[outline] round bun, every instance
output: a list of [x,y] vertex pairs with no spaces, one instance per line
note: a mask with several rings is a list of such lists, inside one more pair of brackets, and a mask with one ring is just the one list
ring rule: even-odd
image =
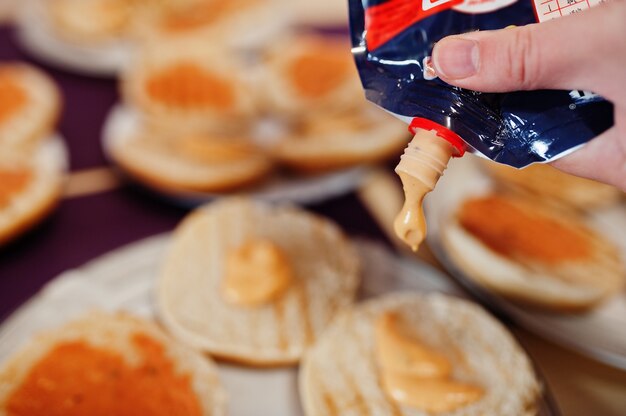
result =
[[[138,136],[118,137],[111,140],[110,153],[117,164],[126,172],[155,188],[167,191],[187,191],[220,192],[232,190],[256,183],[264,179],[273,169],[273,161],[250,140],[222,138],[213,138],[209,135],[194,135],[198,141],[214,142],[207,147],[200,143],[195,147],[204,147],[198,151],[192,146],[185,147],[185,136],[164,138],[148,133]],[[211,147],[216,148],[212,152]]]
[[316,344],[304,357],[300,374],[300,392],[306,415],[322,416],[355,414],[423,416],[431,413],[400,405],[387,398],[379,380],[375,351],[374,325],[378,317],[387,312],[398,313],[405,325],[417,339],[446,356],[451,362],[454,379],[475,384],[484,390],[484,396],[476,402],[451,412],[436,413],[440,416],[472,416],[487,415],[510,416],[528,416],[536,414],[536,402],[540,388],[528,357],[504,327],[477,305],[463,300],[440,294],[405,293],[388,295],[365,302],[335,319]]
[[0,99],[4,104],[20,102],[15,110],[3,115],[0,120],[0,147],[4,148],[8,146],[23,148],[33,147],[53,130],[59,115],[61,106],[60,94],[53,80],[39,69],[27,64],[14,62],[16,63],[0,63]]
[[141,8],[133,22],[132,32],[136,38],[147,43],[159,43],[164,40],[179,39],[191,39],[202,40],[205,44],[218,45],[223,47],[246,48],[262,46],[276,37],[287,26],[289,19],[288,9],[281,0],[232,0],[217,2],[213,0],[186,0],[161,2],[156,4],[149,2]]
[[[352,303],[359,283],[357,254],[339,228],[329,221],[294,207],[269,205],[245,199],[233,198],[218,201],[194,212],[177,228],[157,286],[157,307],[163,323],[174,335],[187,344],[218,357],[246,364],[262,366],[294,364],[298,362],[306,348],[313,343],[329,321],[337,312]],[[227,302],[221,292],[226,256],[232,249],[240,246],[251,239],[263,239],[272,242],[283,252],[293,272],[293,280],[282,295],[273,301],[256,307],[243,307]]]
[[[206,357],[173,340],[165,334],[155,324],[124,314],[111,315],[98,312],[93,312],[54,331],[42,334],[35,338],[6,362],[0,369],[0,416],[11,414],[6,407],[10,397],[26,378],[33,367],[56,347],[61,344],[74,341],[83,342],[93,347],[102,348],[120,355],[129,363],[137,362],[140,356],[133,339],[138,334],[146,336],[162,346],[166,355],[173,363],[176,373],[190,376],[191,386],[205,416],[225,415],[225,392],[219,382],[215,365]],[[49,409],[56,414],[62,409]],[[64,380],[56,380],[58,384]]]
[[140,111],[148,121],[160,131],[177,132],[193,132],[218,129],[223,130],[245,125],[254,112],[254,101],[250,93],[250,79],[246,74],[244,64],[235,62],[234,55],[222,50],[214,49],[200,42],[188,41],[165,41],[143,49],[122,76],[122,91],[125,101]]
[[61,197],[62,187],[64,178],[65,162],[64,157],[59,148],[60,143],[51,141],[41,143],[33,156],[25,156],[21,153],[10,157],[6,153],[0,159],[0,171],[13,172],[17,171],[28,172],[30,178],[22,189],[15,193],[10,195],[6,201],[0,201],[0,246],[12,240],[27,231],[49,214],[56,206]]
[[287,116],[298,116],[314,111],[333,112],[347,110],[363,104],[365,100],[361,84],[354,63],[347,39],[326,36],[300,35],[289,37],[273,45],[268,51],[259,78],[258,100],[266,111]]
[[133,7],[137,0],[46,0],[46,11],[53,29],[58,36],[69,42],[80,44],[94,44],[113,41],[120,38],[127,30],[134,11]]
[[288,137],[280,141],[272,148],[272,153],[279,162],[295,170],[309,172],[315,172],[343,168],[360,164],[381,162],[401,154],[408,141],[406,125],[392,116],[364,102],[363,107],[339,114],[318,113],[307,117],[297,123]]
[[623,193],[617,188],[591,180],[567,174],[547,164],[535,164],[522,169],[517,169],[501,164],[490,162],[484,162],[485,169],[500,186],[528,195],[540,197],[546,202],[556,202],[581,210],[590,211],[597,208],[617,203]]
[[[585,225],[584,220],[579,216],[570,212],[544,206],[531,199],[525,199],[513,196],[500,195],[479,197],[467,200],[457,208],[455,213],[442,224],[442,243],[453,262],[468,276],[484,287],[510,298],[550,309],[567,310],[585,309],[618,292],[623,287],[626,271],[615,244]],[[489,213],[483,212],[484,220],[492,223],[509,241],[495,250],[461,224],[460,214],[467,211],[465,204],[469,201],[485,201],[485,197],[500,202],[499,206],[515,208]],[[556,228],[564,230],[576,240],[584,244],[584,254],[576,255],[574,250],[569,248],[570,241],[549,242],[542,237],[534,234],[537,226],[552,230]],[[503,255],[511,241],[516,241],[521,232],[525,235],[520,238],[531,246],[534,256],[522,253]],[[540,254],[546,251],[563,251],[572,256],[558,260],[547,260]],[[517,222],[519,228],[507,221],[507,225],[498,225],[498,217],[517,218],[517,214],[524,217]],[[528,222],[542,221],[533,225]]]
[[318,0],[314,1],[306,0],[292,0],[291,2],[294,9],[294,19],[298,24],[315,27],[327,27],[338,28],[347,27],[349,23],[348,2],[340,0]]

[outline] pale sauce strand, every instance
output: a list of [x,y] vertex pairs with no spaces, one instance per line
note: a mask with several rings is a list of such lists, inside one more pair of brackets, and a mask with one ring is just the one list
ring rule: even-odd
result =
[[405,203],[394,223],[394,228],[398,237],[416,251],[426,235],[426,224],[422,206],[425,195],[434,189],[436,184],[446,168],[454,150],[452,145],[437,135],[436,131],[431,131],[419,129],[407,148],[395,170],[401,179],[405,194]]

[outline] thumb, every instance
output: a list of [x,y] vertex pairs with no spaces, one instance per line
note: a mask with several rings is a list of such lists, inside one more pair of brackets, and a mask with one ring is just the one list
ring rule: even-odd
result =
[[[602,74],[605,67],[612,71],[606,61],[616,54],[615,47],[623,26],[624,2],[616,0],[615,4],[602,5],[583,12],[542,23],[493,31],[475,32],[445,38],[436,44],[433,53],[433,63],[438,76],[444,81],[460,87],[486,92],[500,92],[539,89],[584,89],[607,95],[602,91],[608,74]],[[617,5],[618,13],[613,11]]]

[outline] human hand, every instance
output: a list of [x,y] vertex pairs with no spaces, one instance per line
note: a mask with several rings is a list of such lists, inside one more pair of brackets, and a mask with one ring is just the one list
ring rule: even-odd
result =
[[436,44],[433,53],[433,63],[438,76],[450,84],[469,89],[486,92],[503,92],[523,90],[548,89],[583,90],[597,93],[614,103],[614,126],[591,141],[579,150],[554,162],[554,166],[566,172],[612,184],[626,190],[626,0],[612,0],[589,10],[543,23],[494,31],[475,32],[447,37]]

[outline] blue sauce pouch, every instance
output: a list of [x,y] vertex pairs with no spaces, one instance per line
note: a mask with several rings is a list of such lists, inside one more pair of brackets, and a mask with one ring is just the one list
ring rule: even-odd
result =
[[[436,77],[430,66],[430,58],[434,44],[445,36],[479,30],[492,30],[514,25],[519,26],[548,20],[588,8],[603,0],[349,0],[351,32],[353,51],[362,82],[369,100],[400,117],[416,128],[434,128],[462,153],[461,147],[498,162],[520,168],[535,162],[551,161],[577,148],[613,125],[613,105],[596,94],[583,91],[563,91],[549,90],[507,93],[480,93],[448,85]],[[461,145],[453,143],[460,138],[466,143]]]

